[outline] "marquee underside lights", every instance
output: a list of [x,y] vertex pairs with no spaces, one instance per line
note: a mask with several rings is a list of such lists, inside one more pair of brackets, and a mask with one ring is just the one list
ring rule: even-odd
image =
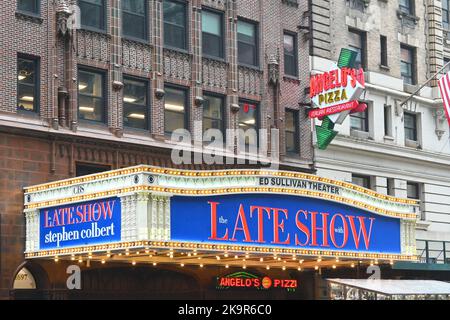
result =
[[[119,170],[32,187],[25,188],[26,258],[88,260],[125,262],[129,260],[138,263],[165,263],[214,265],[278,267],[298,268],[300,260],[316,262],[317,256],[330,261],[330,266],[357,260],[402,261],[415,260],[415,223],[418,212],[418,202],[410,200],[393,198],[347,183],[301,173],[259,170],[189,171],[143,166]],[[170,254],[162,258],[159,253],[165,251]]]

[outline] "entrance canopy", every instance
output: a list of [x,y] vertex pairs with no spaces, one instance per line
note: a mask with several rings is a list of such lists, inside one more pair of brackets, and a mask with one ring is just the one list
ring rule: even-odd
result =
[[208,265],[276,267],[301,269],[306,268],[337,267],[341,265],[353,266],[354,262],[365,263],[388,263],[415,260],[415,223],[418,212],[418,203],[413,200],[394,198],[348,183],[302,173],[260,170],[190,171],[144,166],[139,166],[25,188],[26,244],[26,258],[33,258],[112,261],[134,263],[166,263]]
[[330,297],[333,299],[341,299],[352,300],[356,299],[373,300],[398,299],[409,299],[413,300],[420,299],[441,299],[450,300],[450,283],[440,281],[426,280],[392,280],[370,279],[328,279],[330,286]]

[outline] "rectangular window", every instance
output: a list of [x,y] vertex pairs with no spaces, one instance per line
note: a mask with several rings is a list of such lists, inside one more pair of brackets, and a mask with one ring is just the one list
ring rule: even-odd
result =
[[291,154],[299,154],[299,134],[298,129],[299,125],[298,112],[299,111],[286,109],[285,114],[285,123],[286,145],[286,153]]
[[149,112],[148,89],[148,81],[144,80],[140,80],[133,78],[128,78],[124,77],[123,109],[123,116],[124,126],[127,127],[146,130],[149,129],[149,123],[148,116]]
[[245,146],[258,147],[258,133],[259,123],[258,119],[259,111],[258,104],[254,102],[246,101],[240,101],[239,120],[239,129],[243,129],[245,134],[242,140],[244,141]]
[[148,36],[147,35],[148,24],[147,21],[148,13],[147,6],[148,0],[122,0],[122,28],[124,36],[138,39],[143,40],[147,40]]
[[391,196],[395,196],[395,180],[391,178],[387,178],[387,195]]
[[351,125],[351,129],[365,132],[369,132],[368,110],[369,109],[367,109],[363,112],[352,114],[351,113],[350,119]]
[[442,0],[442,18],[443,28],[448,30],[449,28],[450,18],[449,14],[450,6],[450,0]]
[[202,33],[203,55],[208,56],[220,58],[224,58],[224,47],[223,24],[223,14],[210,11],[204,10],[202,12]]
[[78,0],[78,4],[81,12],[81,25],[89,29],[102,30],[103,32],[106,28],[106,7],[105,0]]
[[393,137],[392,136],[392,109],[390,105],[385,105],[384,108],[384,126],[385,136]]
[[107,165],[102,165],[86,163],[78,163],[77,161],[76,166],[76,177],[89,175],[103,172],[111,170],[111,166]]
[[252,66],[259,66],[258,54],[257,25],[254,23],[238,20],[238,58],[239,63]]
[[105,122],[105,110],[106,102],[105,95],[106,97],[105,86],[105,73],[100,71],[96,71],[89,69],[80,68],[78,72],[78,102],[79,118],[82,120],[86,120],[98,122]]
[[203,133],[210,129],[216,129],[222,132],[225,138],[224,111],[224,98],[220,96],[208,94],[204,94],[204,98],[205,100],[203,106]]
[[297,77],[298,75],[298,56],[297,37],[295,34],[284,32],[284,70],[286,75]]
[[417,132],[417,115],[412,113],[405,112],[404,115],[404,121],[405,137],[407,140],[416,141],[418,137]]
[[407,198],[410,199],[414,199],[419,200],[420,198],[420,188],[418,183],[408,182],[407,183]]
[[187,90],[174,87],[170,87],[166,86],[164,99],[165,107],[164,119],[165,123],[165,134],[168,135],[172,134],[172,132],[178,129],[187,129]]
[[352,175],[352,183],[361,187],[368,189],[370,189],[371,185],[370,184],[370,176],[356,175]]
[[382,35],[380,37],[380,65],[383,66],[388,66],[388,60],[387,41],[387,37]]
[[404,82],[404,83],[413,85],[416,84],[415,69],[416,71],[415,60],[415,52],[414,48],[409,47],[402,45],[401,48],[401,75]]
[[414,0],[399,0],[399,7],[400,11],[410,15],[413,15],[414,13],[414,6],[413,4]]
[[21,11],[38,15],[40,14],[40,0],[18,0],[17,7],[19,11]]
[[165,46],[186,50],[187,48],[187,3],[173,0],[164,0],[164,5],[163,9],[164,13],[164,42]]
[[26,56],[19,55],[17,63],[17,109],[22,110],[34,112],[39,112],[39,98],[40,100],[39,89],[39,68],[40,62],[38,58],[33,58]]
[[365,62],[366,58],[366,33],[358,30],[350,29],[349,30],[349,48],[354,51],[358,52],[357,58],[356,58],[354,67],[358,69],[361,68],[365,68],[366,66]]
[[[449,72],[450,72],[450,67],[449,61],[450,63],[450,58],[448,58],[444,57],[443,60],[443,68],[446,64],[447,66],[443,71],[443,74],[445,74]],[[447,65],[448,63],[449,65]]]

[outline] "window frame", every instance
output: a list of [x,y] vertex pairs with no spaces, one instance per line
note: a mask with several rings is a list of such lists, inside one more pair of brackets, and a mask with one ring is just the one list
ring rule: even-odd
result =
[[388,37],[384,35],[380,35],[380,65],[383,67],[388,67],[389,65],[388,53],[388,49],[387,44],[388,46],[387,38]]
[[[284,30],[283,35],[283,45],[284,71],[284,75],[290,77],[298,78],[299,76],[299,68],[298,63],[299,65],[298,46],[298,34],[294,32],[286,30]],[[286,52],[284,46],[284,38],[286,35],[292,37],[294,42],[294,54],[293,59],[294,57],[294,63],[295,67],[294,74],[288,73],[286,71]]]
[[31,0],[33,1],[36,8],[36,11],[31,11],[20,8],[20,5],[19,0],[18,0],[16,10],[21,13],[25,13],[25,14],[37,17],[40,17],[41,15],[41,0]]
[[[125,40],[126,39],[148,43],[149,41],[149,5],[147,0],[143,0],[144,2],[144,8],[145,14],[142,16],[138,14],[124,10],[123,8],[123,4],[121,2],[122,26],[121,24],[122,32],[122,36]],[[144,38],[137,37],[132,35],[129,35],[125,34],[124,21],[123,17],[124,13],[126,13],[130,15],[142,17],[144,18],[145,30]],[[135,1],[137,0],[133,0],[131,1]]]
[[[352,174],[351,176],[352,180],[352,184],[357,185],[359,186],[370,190],[371,188],[371,176],[362,175],[358,174]],[[354,178],[364,179],[362,180],[368,183],[362,186],[355,183],[354,182]]]
[[[300,153],[300,147],[299,143],[295,143],[294,146],[294,151],[289,151],[288,148],[287,141],[286,137],[288,132],[294,134],[294,141],[299,141],[300,143],[300,132],[299,127],[300,123],[299,114],[299,110],[294,109],[286,108],[284,113],[292,112],[294,117],[294,131],[287,130],[286,125],[285,126],[285,138],[284,140],[286,141],[285,146],[285,150],[287,155],[299,155]],[[284,118],[286,119],[286,115]]]
[[[442,0],[442,9],[441,7],[442,13],[442,21],[443,29],[448,30],[450,30],[450,0]],[[443,7],[444,2],[447,3],[447,9],[444,9],[444,5]],[[444,17],[448,18],[446,22],[444,22]]]
[[[369,108],[368,108],[363,112],[355,113],[350,115],[350,129],[362,132],[370,132],[369,121]],[[364,129],[356,128],[352,126],[351,122],[351,118],[356,118],[364,120],[363,125],[366,128]],[[364,117],[358,115],[363,114],[364,114]]]
[[415,7],[414,0],[405,0],[408,2],[407,6],[401,4],[399,0],[399,9],[401,12],[412,16],[415,15]]
[[[203,44],[202,47],[202,56],[206,57],[207,58],[216,59],[224,61],[225,60],[226,52],[226,39],[225,32],[226,34],[225,17],[225,13],[221,11],[212,8],[206,7],[202,7],[202,15],[204,11],[214,14],[219,15],[220,19],[221,37],[220,45],[221,43],[221,52],[219,57],[213,55],[205,54],[203,50]],[[203,35],[205,33],[203,30],[203,23],[202,26],[202,42],[204,38]],[[212,34],[211,34],[209,35],[216,36]]]
[[80,119],[80,101],[79,96],[80,98],[79,81],[79,75],[77,78],[77,117],[79,122],[83,122],[87,123],[104,125],[107,123],[108,115],[107,104],[108,106],[108,97],[109,91],[107,85],[107,70],[92,67],[83,65],[78,65],[77,72],[78,76],[80,70],[86,72],[101,74],[102,76],[102,96],[101,98],[103,102],[102,105],[102,119],[101,121],[85,119]]
[[[260,34],[260,29],[259,22],[241,17],[238,17],[238,21],[236,25],[236,29],[237,35],[236,33],[237,47],[237,52],[238,66],[242,66],[251,68],[256,69],[260,69],[260,62],[261,64],[260,57],[260,42],[259,38]],[[239,41],[238,31],[238,25],[239,21],[241,21],[245,23],[252,24],[255,28],[255,60],[255,64],[253,65],[244,63],[239,61],[239,43],[242,41]],[[248,45],[250,44],[248,43],[244,43]]]
[[107,33],[108,25],[108,21],[107,17],[108,13],[108,1],[106,0],[100,0],[102,1],[102,5],[99,6],[103,9],[102,12],[102,17],[103,27],[99,28],[91,26],[87,26],[82,24],[82,18],[81,20],[82,13],[81,8],[79,3],[82,2],[88,3],[92,5],[96,5],[98,6],[100,5],[94,4],[88,0],[77,0],[77,4],[80,8],[80,25],[81,29],[89,31],[92,31],[100,33]]
[[[259,148],[260,141],[259,138],[259,133],[261,122],[261,118],[260,120],[261,114],[261,109],[260,111],[261,106],[261,102],[251,100],[243,98],[239,98],[238,103],[240,107],[240,110],[242,109],[241,105],[248,104],[254,105],[256,106],[255,119],[255,128],[257,135],[257,141],[256,147]],[[240,118],[240,111],[238,113],[238,117],[237,121],[238,129],[240,129],[239,123],[240,124],[241,123]],[[238,136],[238,140],[239,142],[239,138]],[[247,147],[247,145],[244,146]],[[244,151],[247,152],[247,150]]]
[[[163,30],[162,37],[163,47],[168,49],[180,51],[185,52],[189,52],[189,27],[190,23],[189,18],[189,4],[187,1],[183,0],[163,0],[162,3],[162,18]],[[183,5],[185,9],[185,15],[184,36],[184,40],[185,44],[184,48],[177,47],[170,45],[166,44],[165,29],[166,21],[164,18],[164,2],[167,2],[165,1],[171,2],[178,3]],[[174,25],[173,23],[169,23],[167,24]]]
[[[404,112],[404,130],[405,140],[408,140],[418,142],[418,118],[417,114],[409,112]],[[409,116],[413,117],[414,121],[414,128],[407,127],[406,124],[406,117]],[[413,130],[414,136],[415,139],[413,140],[409,139],[406,134],[407,130]]]
[[151,129],[151,120],[150,122],[151,114],[151,103],[150,98],[151,100],[151,94],[149,94],[150,90],[150,81],[146,78],[139,77],[127,74],[124,74],[123,77],[124,89],[125,87],[125,81],[128,80],[137,82],[141,82],[145,83],[146,93],[146,104],[145,108],[146,116],[146,123],[145,121],[146,127],[144,128],[139,128],[128,126],[126,126],[124,121],[125,115],[124,116],[125,104],[127,104],[123,101],[124,95],[123,93],[122,102],[122,111],[123,109],[122,115],[123,127],[127,129],[127,130],[150,131]]
[[367,40],[366,42],[367,37],[367,33],[368,32],[353,28],[348,28],[348,32],[359,36],[361,47],[359,48],[355,47],[354,45],[349,43],[349,45],[348,45],[350,49],[359,49],[361,54],[361,65],[360,67],[365,70],[367,69]]
[[[17,53],[16,64],[16,76],[15,74],[16,80],[16,109],[18,112],[33,113],[40,114],[40,83],[41,85],[40,79],[41,71],[40,73],[41,63],[41,58],[37,56],[21,53]],[[19,108],[19,82],[18,78],[19,64],[19,59],[27,60],[29,61],[33,61],[35,65],[35,79],[33,84],[35,91],[34,93],[33,110],[28,110]]]
[[[409,181],[407,181],[407,197],[409,199],[420,200],[421,198],[421,190],[420,183]],[[408,192],[409,191],[408,188],[410,186],[414,186],[416,189],[416,196],[418,197],[410,197],[409,193]]]
[[[222,133],[225,140],[226,137],[226,118],[225,120],[226,114],[225,110],[226,100],[226,96],[217,93],[206,91],[203,92],[204,100],[208,100],[205,97],[208,96],[218,98],[220,98],[222,102],[221,109],[221,119]],[[204,126],[204,121],[205,117],[204,114],[204,110],[202,110],[202,133],[203,135],[205,131]],[[208,119],[217,120],[217,119],[208,117]]]
[[[167,87],[168,88],[176,90],[184,91],[185,94],[184,101],[185,106],[184,111],[184,129],[188,131],[190,131],[189,123],[190,111],[190,91],[189,87],[185,87],[177,84],[169,83],[165,82],[167,83],[164,83],[164,91]],[[169,136],[174,132],[167,132],[165,123],[166,119],[165,99],[165,95],[163,104],[164,110],[164,134],[167,138]]]
[[416,52],[416,48],[407,45],[401,44],[400,47],[400,72],[402,63],[409,63],[403,60],[402,59],[402,50],[408,50],[411,55],[411,83],[405,81],[405,78],[409,78],[409,76],[405,76],[401,71],[401,77],[405,84],[412,85],[416,85],[417,83],[417,73]]

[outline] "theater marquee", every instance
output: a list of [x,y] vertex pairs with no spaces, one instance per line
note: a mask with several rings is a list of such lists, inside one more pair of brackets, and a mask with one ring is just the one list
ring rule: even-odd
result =
[[197,262],[190,253],[209,255],[211,259],[204,259],[205,263],[225,263],[216,254],[252,256],[262,262],[267,255],[289,255],[309,257],[339,257],[343,259],[415,260],[415,223],[418,212],[418,202],[411,200],[394,198],[344,182],[327,179],[308,174],[263,170],[186,171],[145,166],[140,166],[25,188],[26,244],[26,258],[70,257],[88,255],[103,257],[126,252],[115,257],[119,260],[128,257],[130,251],[158,252],[171,249],[164,258],[171,258],[178,253],[185,258],[186,263]]

